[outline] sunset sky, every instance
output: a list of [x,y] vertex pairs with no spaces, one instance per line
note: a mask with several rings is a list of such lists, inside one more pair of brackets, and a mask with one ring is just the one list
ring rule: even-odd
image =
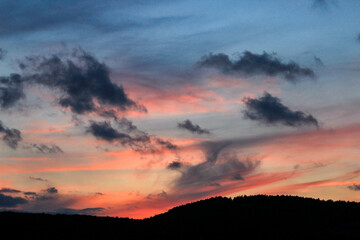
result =
[[360,0],[278,0],[166,1],[138,0],[80,1],[2,0],[0,7],[0,210],[16,210],[33,212],[74,213],[139,218],[149,217],[178,205],[215,196],[230,196],[261,194],[284,194],[336,200],[360,201]]

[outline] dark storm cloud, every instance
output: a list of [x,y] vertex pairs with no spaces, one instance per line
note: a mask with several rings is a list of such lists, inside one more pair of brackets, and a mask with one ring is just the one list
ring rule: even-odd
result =
[[11,107],[15,105],[15,103],[19,101],[21,99],[25,98],[25,95],[23,89],[23,80],[20,74],[11,74],[10,76],[6,77],[0,77],[0,104],[1,108],[6,109]]
[[348,186],[348,189],[355,191],[360,191],[360,185],[353,184],[355,185]]
[[244,117],[253,120],[259,121],[266,124],[271,125],[281,124],[284,125],[294,127],[306,125],[312,125],[318,127],[319,125],[317,119],[310,115],[300,111],[293,111],[286,106],[282,104],[280,98],[274,97],[269,93],[265,92],[263,96],[257,99],[255,98],[245,98],[244,101],[246,108],[244,112]]
[[112,126],[110,121],[106,121],[100,122],[90,121],[90,125],[87,129],[87,132],[90,133],[98,139],[106,141],[112,143],[119,143],[124,146],[128,146],[134,150],[140,152],[145,153],[158,152],[163,149],[174,150],[178,147],[169,141],[150,135],[143,131],[138,130],[136,126],[129,123],[131,122],[127,120],[123,122],[118,122],[120,127],[124,127],[128,130],[130,129],[133,135],[121,132],[117,129]]
[[188,119],[183,122],[179,123],[178,124],[178,128],[184,129],[189,131],[193,133],[202,134],[210,134],[210,131],[206,129],[201,128],[199,125],[193,123]]
[[21,193],[21,191],[16,189],[6,188],[2,188],[1,190],[0,188],[0,193]]
[[144,107],[138,105],[127,96],[122,86],[118,86],[112,82],[109,75],[110,73],[108,68],[105,64],[100,62],[94,57],[85,51],[77,49],[72,52],[71,57],[66,58],[56,55],[49,57],[29,57],[26,61],[22,62],[22,67],[27,73],[26,78],[29,83],[42,85],[62,92],[62,95],[57,102],[63,107],[68,108],[73,112],[79,114],[102,111],[95,102],[97,102],[103,107],[113,107],[120,111],[124,111],[130,109],[135,109],[141,111],[145,111]]
[[63,151],[60,147],[55,144],[49,144],[51,145],[43,144],[38,144],[32,143],[25,147],[28,148],[35,152],[45,154],[59,153],[63,153]]
[[12,129],[5,127],[1,121],[0,122],[0,134],[3,134],[2,140],[7,144],[10,148],[15,149],[17,148],[19,142],[22,140],[21,133],[18,129]]
[[19,205],[27,203],[27,200],[23,198],[19,197],[13,197],[5,195],[1,193],[0,194],[0,207],[8,208],[17,207]]
[[305,68],[301,67],[298,63],[291,61],[287,63],[283,63],[275,54],[269,54],[265,52],[262,54],[257,54],[246,51],[241,54],[238,59],[231,60],[229,56],[223,53],[206,55],[198,62],[198,66],[203,67],[210,67],[215,68],[219,70],[225,74],[241,74],[250,75],[263,74],[269,76],[279,76],[284,77],[287,81],[295,82],[299,80],[299,78],[306,77],[313,79],[315,78],[315,74],[313,70],[309,68]]

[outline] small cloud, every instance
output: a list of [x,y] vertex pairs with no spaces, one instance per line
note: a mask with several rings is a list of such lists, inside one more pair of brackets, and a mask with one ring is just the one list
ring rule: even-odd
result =
[[348,189],[355,191],[360,191],[360,183],[359,185],[355,184],[354,185],[348,186]]
[[280,98],[274,97],[269,93],[265,92],[263,96],[259,98],[244,98],[246,109],[243,113],[245,118],[253,120],[259,121],[268,125],[272,125],[281,124],[286,126],[295,127],[306,125],[312,125],[318,127],[319,125],[318,120],[311,115],[300,111],[294,111],[290,109],[286,106],[282,104]]
[[45,190],[45,191],[50,194],[54,194],[58,193],[58,190],[54,187],[50,187]]
[[5,127],[1,121],[0,122],[0,135],[1,133],[3,134],[3,138],[2,139],[10,148],[15,149],[17,148],[18,144],[22,139],[21,132],[17,129],[12,128],[12,129]]
[[171,162],[170,164],[168,164],[167,168],[170,169],[174,170],[177,169],[181,168],[183,165],[180,161],[175,161]]
[[178,124],[178,128],[184,129],[189,131],[193,133],[200,134],[210,134],[210,131],[206,129],[201,128],[199,125],[193,123],[188,119],[183,122],[179,123]]
[[35,177],[29,176],[29,179],[32,180],[46,182],[48,182],[48,180],[43,178],[37,177]]
[[6,188],[2,188],[1,190],[0,188],[0,193],[20,193],[21,191],[16,189]]

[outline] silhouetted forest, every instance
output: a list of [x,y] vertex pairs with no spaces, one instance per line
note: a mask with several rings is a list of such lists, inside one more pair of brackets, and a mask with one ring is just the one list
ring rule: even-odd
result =
[[176,207],[165,213],[143,220],[139,220],[124,218],[99,217],[80,215],[59,215],[5,212],[0,213],[2,236],[8,231],[13,237],[28,239],[67,239],[71,238],[84,239],[335,239],[360,239],[360,203],[339,201],[324,201],[316,199],[288,196],[272,196],[258,195],[256,196],[243,196],[234,198],[216,197]]

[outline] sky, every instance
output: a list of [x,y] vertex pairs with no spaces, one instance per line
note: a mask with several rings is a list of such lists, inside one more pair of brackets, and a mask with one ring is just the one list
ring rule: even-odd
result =
[[185,0],[163,1],[141,0],[101,1],[20,1],[2,0],[0,7],[0,210],[79,214],[141,218],[164,212],[175,206],[215,196],[235,197],[241,195],[269,194],[274,195],[282,194],[335,200],[360,201],[360,1],[356,0],[277,0],[271,1],[255,0],[189,1]]

